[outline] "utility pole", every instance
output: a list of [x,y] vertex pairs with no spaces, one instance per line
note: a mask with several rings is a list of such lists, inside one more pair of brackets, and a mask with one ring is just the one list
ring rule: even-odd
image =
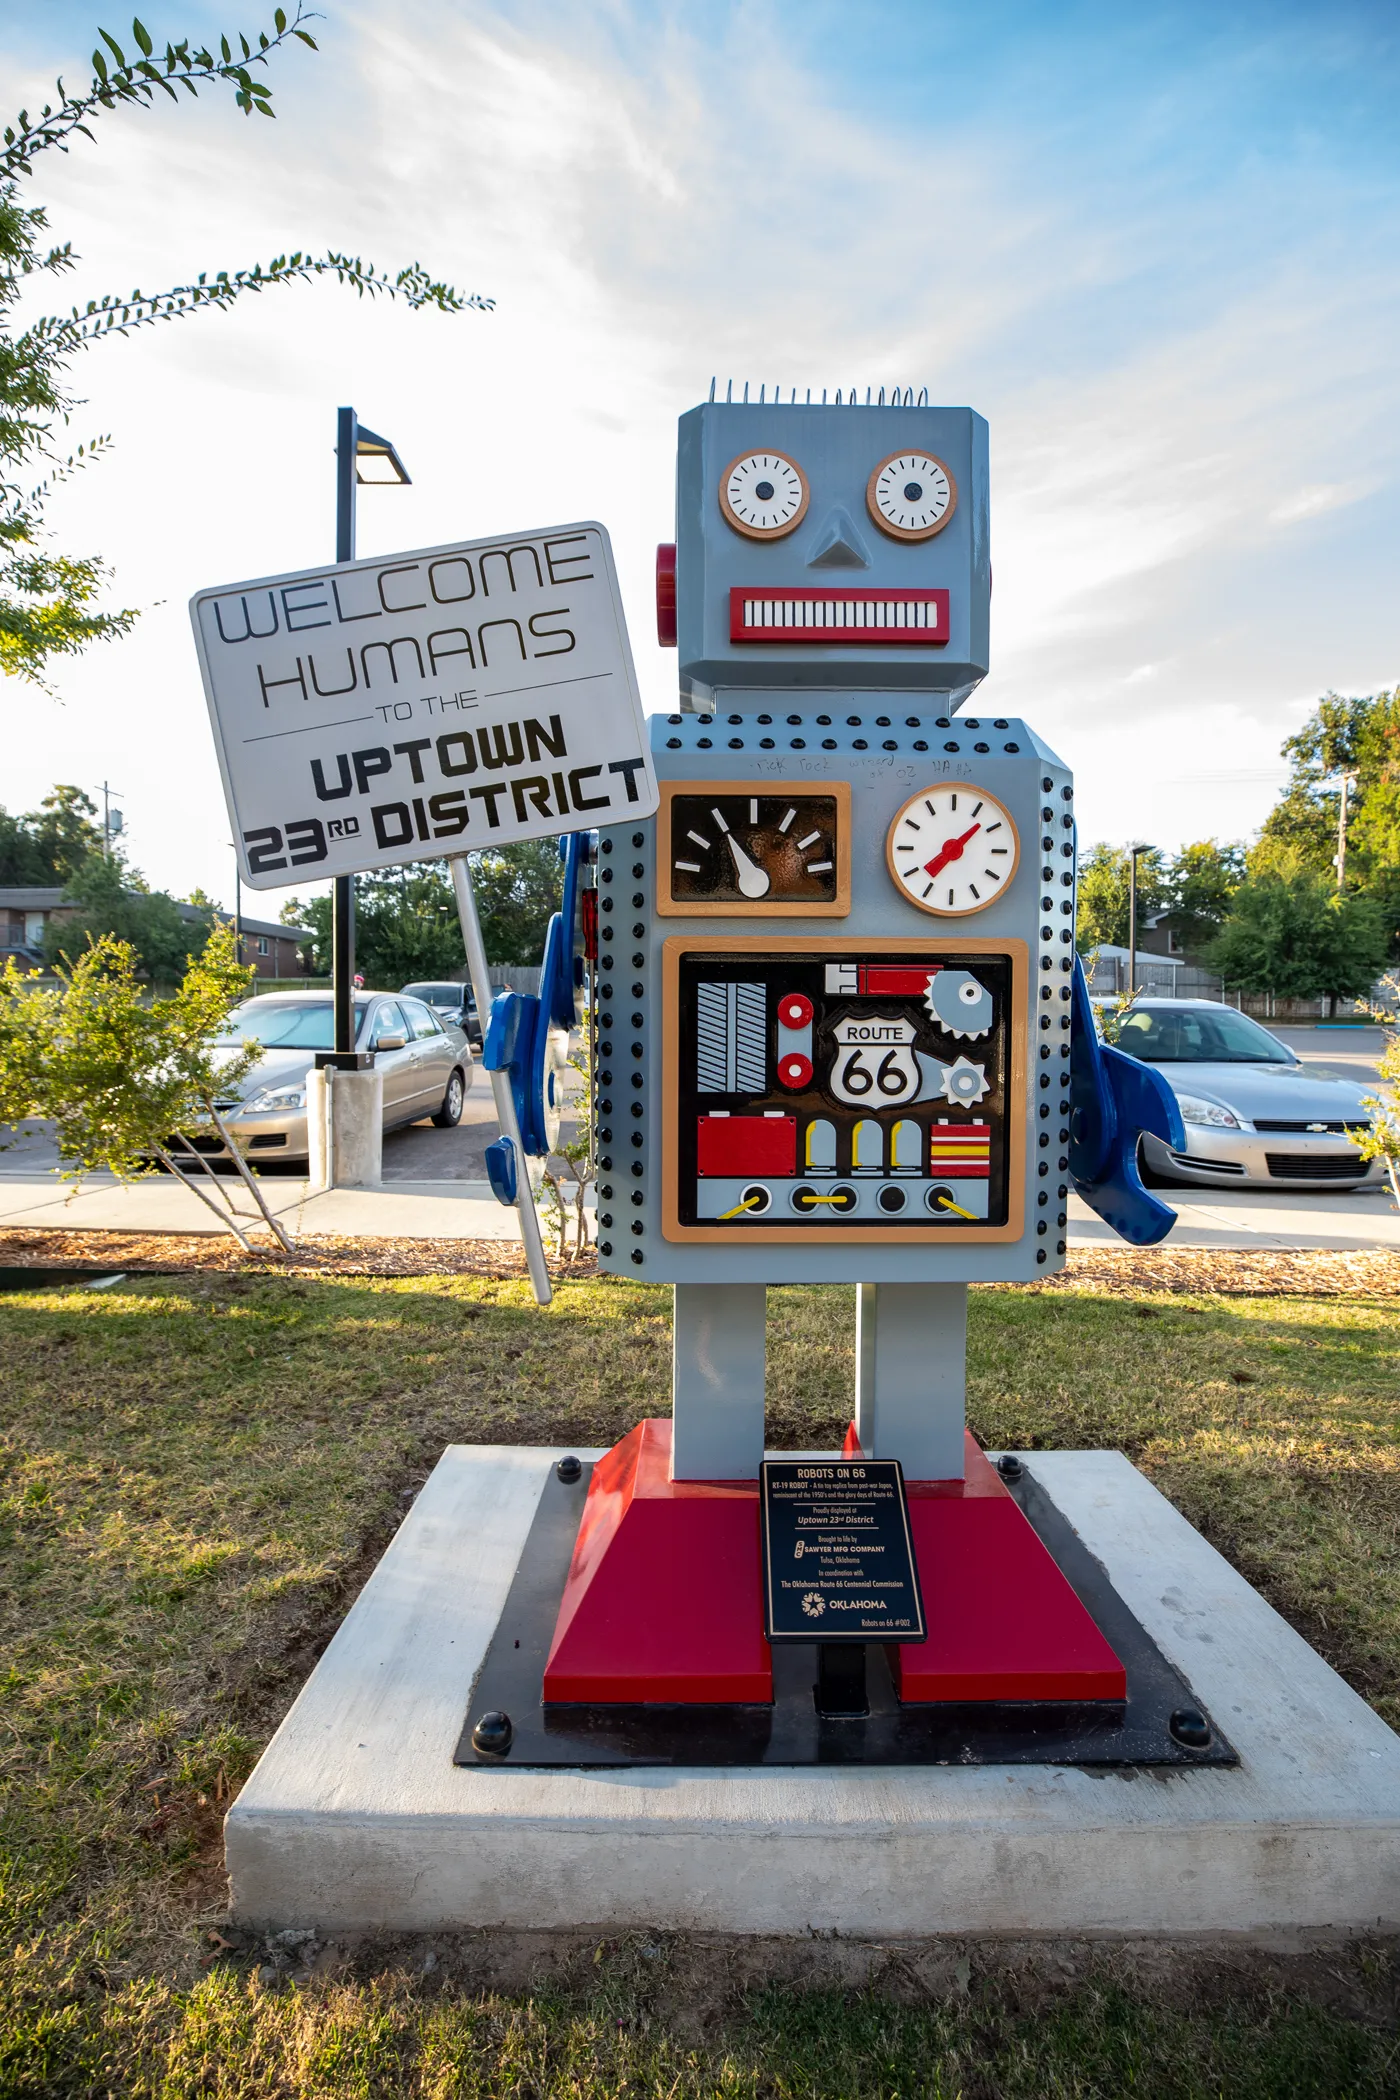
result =
[[1130,999],[1136,996],[1137,904],[1137,864],[1139,855],[1152,849],[1145,844],[1140,842],[1129,845],[1129,925],[1128,990]]
[[104,779],[101,789],[103,800],[103,822],[104,858],[110,859],[112,836],[122,830],[122,812],[111,809],[111,795],[122,792],[110,788],[109,782]]
[[1356,773],[1344,771],[1339,775],[1340,789],[1338,832],[1338,848],[1334,863],[1337,874],[1337,885],[1339,894],[1345,893],[1346,884],[1346,864],[1349,791],[1356,786],[1358,777]]

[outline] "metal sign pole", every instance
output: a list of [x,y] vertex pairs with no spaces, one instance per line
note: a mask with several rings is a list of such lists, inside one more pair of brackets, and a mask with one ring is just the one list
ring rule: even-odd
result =
[[[355,1047],[353,992],[355,932],[355,876],[342,874],[334,879],[332,926],[332,968],[334,1047],[338,1059],[351,1066]],[[336,562],[345,564],[355,559],[356,521],[356,464],[358,420],[353,407],[340,407],[337,416],[336,475]]]
[[[515,1208],[518,1214],[520,1235],[536,1300],[542,1306],[551,1302],[552,1294],[540,1224],[529,1182],[509,1074],[503,1071],[489,1072],[500,1130],[514,1147],[517,1167]],[[450,856],[449,862],[469,972],[482,1033],[484,1051],[492,998],[488,964],[466,855]]]

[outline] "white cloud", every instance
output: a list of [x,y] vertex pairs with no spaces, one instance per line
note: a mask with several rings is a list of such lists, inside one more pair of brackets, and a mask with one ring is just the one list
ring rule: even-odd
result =
[[1323,483],[1303,486],[1269,513],[1269,523],[1287,525],[1302,522],[1356,502],[1373,492],[1375,484],[1359,480],[1348,483]]

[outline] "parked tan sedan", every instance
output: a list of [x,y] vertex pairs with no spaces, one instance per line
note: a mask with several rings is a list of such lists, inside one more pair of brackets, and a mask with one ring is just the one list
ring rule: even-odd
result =
[[[218,1105],[240,1139],[251,1164],[306,1164],[309,1156],[305,1087],[317,1051],[334,1047],[331,993],[292,991],[255,996],[233,1011],[221,1040],[232,1049],[252,1037],[261,1044],[264,1055],[236,1091]],[[354,1003],[356,1049],[373,1051],[384,1082],[383,1128],[386,1132],[429,1117],[441,1129],[457,1125],[475,1069],[472,1054],[461,1028],[445,1027],[423,1001],[408,996],[357,992]],[[216,1134],[196,1138],[197,1149],[215,1161],[227,1151]]]

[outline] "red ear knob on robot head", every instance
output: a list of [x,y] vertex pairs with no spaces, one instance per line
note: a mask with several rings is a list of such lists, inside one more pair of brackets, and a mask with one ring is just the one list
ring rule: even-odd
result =
[[657,640],[662,647],[677,647],[676,590],[676,565],[677,551],[675,543],[662,543],[657,547],[656,570]]
[[813,1067],[809,1058],[798,1053],[789,1053],[781,1056],[778,1061],[778,1077],[783,1085],[791,1089],[801,1089],[810,1085],[813,1074]]
[[813,1006],[811,1000],[801,993],[792,993],[783,996],[778,1003],[778,1018],[782,1026],[791,1029],[805,1028],[813,1020]]

